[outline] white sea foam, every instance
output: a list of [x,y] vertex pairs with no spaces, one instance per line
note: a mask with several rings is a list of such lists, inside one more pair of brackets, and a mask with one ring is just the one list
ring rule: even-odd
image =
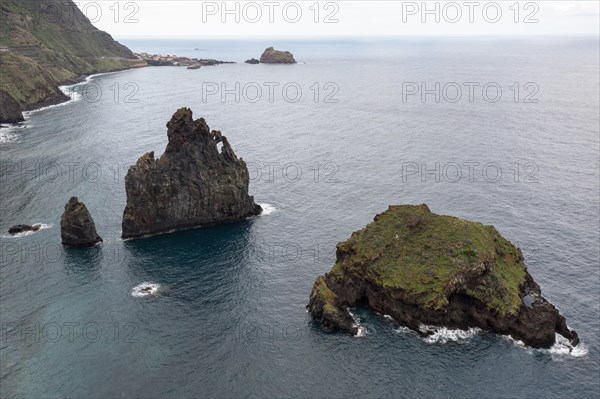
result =
[[19,135],[15,134],[20,130],[28,127],[22,122],[18,124],[11,124],[3,125],[7,127],[5,127],[0,129],[0,144],[4,143],[13,142],[18,142]]
[[157,294],[159,287],[160,289],[160,284],[149,282],[143,282],[138,285],[132,289],[131,295],[134,297],[144,297],[153,296]]
[[478,328],[470,328],[467,330],[454,329],[450,329],[445,327],[425,326],[420,326],[421,331],[432,331],[432,334],[424,338],[424,341],[428,343],[440,343],[444,344],[450,341],[455,342],[463,342],[468,340],[481,333],[483,331]]
[[[59,86],[59,88],[64,94],[70,98],[70,100],[57,104],[50,105],[32,110],[23,112],[23,115],[27,121],[30,115],[41,111],[66,105],[81,100],[83,97],[82,93],[86,84],[96,77],[116,73],[121,71],[116,71],[114,72],[101,73],[88,76],[82,81],[74,84],[68,85]],[[95,98],[96,95],[100,95],[95,90],[91,90],[88,95]]]
[[520,348],[527,349],[527,348],[531,349],[532,348],[527,347],[523,341],[514,339],[514,338],[508,335],[501,335],[501,338],[506,340],[516,346]]
[[33,223],[33,225],[39,224],[40,226],[39,230],[33,231],[26,231],[21,233],[13,234],[8,234],[8,233],[1,236],[3,238],[19,238],[34,234],[42,230],[48,229],[52,227],[52,225],[50,224],[38,223]]
[[404,334],[412,332],[413,331],[409,328],[404,326],[399,326],[393,329],[393,330],[395,333]]
[[363,337],[367,335],[367,331],[365,327],[358,325],[358,330],[355,336],[356,337]]
[[350,315],[354,321],[354,326],[358,327],[357,334],[356,332],[355,337],[362,337],[366,336],[368,332],[366,328],[364,326],[360,325],[360,319],[353,314],[348,307],[347,310]]
[[16,135],[10,130],[8,130],[12,128],[2,128],[0,131],[0,143],[4,143],[8,142],[15,141],[17,140],[18,136]]
[[553,360],[562,360],[566,358],[579,358],[588,355],[588,347],[581,341],[577,346],[573,347],[568,339],[559,334],[556,334],[555,343],[552,347],[546,349],[532,348],[526,345],[523,341],[514,339],[510,336],[503,336],[503,338],[519,348],[524,349],[530,354],[539,353],[546,353],[550,355]]
[[56,104],[46,106],[23,112],[23,115],[26,121],[27,122],[31,115],[35,114],[42,111],[63,106],[78,101],[81,97],[81,89],[78,88],[89,81],[86,79],[85,81],[81,82],[71,85],[59,86],[59,88],[64,94],[70,98],[69,100]]
[[559,334],[556,334],[556,342],[551,348],[547,349],[553,359],[558,360],[563,357],[570,357],[577,358],[582,357],[588,354],[588,350],[587,346],[580,342],[577,346],[573,347],[568,339]]
[[269,204],[259,204],[262,208],[263,210],[261,214],[262,215],[269,215],[273,213],[276,209],[273,205]]

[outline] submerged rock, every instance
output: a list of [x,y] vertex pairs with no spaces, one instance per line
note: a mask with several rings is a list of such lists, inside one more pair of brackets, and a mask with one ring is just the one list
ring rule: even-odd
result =
[[5,91],[0,90],[0,123],[16,123],[24,121],[24,118],[19,103],[9,94]]
[[[131,238],[177,230],[189,229],[242,220],[261,213],[262,208],[254,202],[253,197],[248,195],[249,173],[245,162],[237,157],[225,136],[219,131],[211,131],[203,118],[193,120],[191,110],[187,108],[180,108],[167,124],[169,141],[162,156],[155,160],[153,151],[143,155],[136,164],[130,167],[125,179],[127,202],[122,221],[122,238]],[[223,144],[219,152],[217,144]]]
[[9,228],[8,233],[13,235],[29,231],[37,231],[41,228],[41,224],[28,225],[24,224],[19,224],[21,225],[15,225]]
[[71,197],[65,206],[65,210],[61,218],[61,236],[63,245],[78,247],[83,247],[92,246],[103,241],[96,231],[95,224],[86,206],[75,197]]
[[420,333],[428,334],[420,329],[423,324],[460,329],[475,327],[510,336],[536,348],[547,348],[555,344],[555,333],[561,334],[575,346],[579,341],[577,333],[567,327],[565,319],[554,306],[542,297],[540,289],[527,270],[521,250],[502,237],[493,226],[488,226],[450,216],[436,215],[426,206],[392,206],[363,229],[353,233],[348,240],[337,245],[337,261],[330,272],[318,278],[314,284],[307,309],[327,330],[340,330],[356,334],[359,329],[346,307],[365,302],[378,313],[389,315],[399,323]]
[[291,64],[296,63],[295,58],[294,60],[293,54],[288,51],[284,51],[276,50],[272,47],[268,47],[262,54],[260,59],[260,63],[275,64]]
[[260,62],[260,61],[254,58],[252,58],[250,59],[245,61],[245,63],[252,64],[259,64]]

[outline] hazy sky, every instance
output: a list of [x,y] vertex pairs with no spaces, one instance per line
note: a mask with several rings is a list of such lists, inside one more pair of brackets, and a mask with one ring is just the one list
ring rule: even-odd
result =
[[189,0],[82,1],[76,1],[79,7],[97,27],[110,33],[117,38],[153,37],[172,38],[205,38],[302,37],[344,36],[463,35],[599,35],[599,1],[518,1],[514,0],[494,1],[327,1],[211,1]]

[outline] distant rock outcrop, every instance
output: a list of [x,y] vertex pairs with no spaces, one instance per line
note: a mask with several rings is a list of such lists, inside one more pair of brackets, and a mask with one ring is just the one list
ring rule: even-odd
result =
[[[211,131],[203,118],[193,120],[192,111],[187,108],[180,108],[167,124],[168,145],[160,158],[155,159],[154,152],[145,153],[129,170],[125,178],[127,202],[122,221],[122,238],[132,238],[178,230],[189,229],[242,220],[261,213],[262,208],[254,202],[253,197],[248,195],[249,173],[245,162],[237,157],[225,136],[219,131]],[[220,152],[217,144],[222,143]]]
[[245,63],[252,64],[259,64],[260,62],[260,61],[254,58],[252,58],[250,59],[245,61]]
[[61,236],[63,245],[78,247],[83,247],[92,246],[103,241],[96,231],[95,224],[86,206],[75,197],[71,197],[65,206],[65,210],[61,218]]
[[546,300],[524,264],[521,250],[502,237],[494,227],[449,216],[433,214],[426,205],[391,206],[365,228],[353,233],[348,240],[337,245],[337,261],[330,272],[316,279],[307,309],[328,330],[340,330],[356,334],[358,327],[347,307],[365,302],[375,311],[392,317],[395,321],[424,335],[433,334],[429,326],[463,329],[474,327],[511,336],[532,347],[547,348],[554,345],[557,333],[567,338],[574,347],[580,342],[577,333],[569,329],[558,309]]
[[282,51],[276,50],[272,47],[268,47],[262,54],[260,59],[260,63],[275,64],[292,64],[296,63],[293,54],[288,51]]
[[37,231],[41,228],[41,224],[37,224],[31,225],[19,224],[21,225],[15,225],[9,228],[8,233],[12,235],[30,231]]
[[0,90],[0,123],[16,123],[24,121],[24,118],[19,104],[11,95],[4,91]]

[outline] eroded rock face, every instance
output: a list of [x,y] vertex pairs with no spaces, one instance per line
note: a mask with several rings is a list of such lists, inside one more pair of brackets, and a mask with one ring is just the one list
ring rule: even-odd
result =
[[10,95],[6,92],[0,90],[0,123],[17,123],[25,120],[24,119],[20,106],[16,100]]
[[275,64],[291,64],[296,63],[295,58],[294,60],[293,54],[288,51],[282,51],[276,50],[272,47],[268,47],[263,53],[260,58],[260,63]]
[[453,217],[433,214],[426,205],[414,206],[392,206],[385,212],[376,216],[374,221],[365,228],[352,234],[349,240],[337,244],[337,260],[332,270],[315,281],[307,309],[327,330],[339,330],[357,334],[358,327],[346,308],[363,302],[379,313],[389,315],[399,323],[423,334],[431,334],[423,326],[428,325],[462,329],[474,327],[514,337],[532,347],[545,348],[554,345],[556,333],[563,335],[575,346],[579,343],[577,333],[567,327],[565,319],[552,304],[542,297],[540,289],[528,272],[520,249],[501,237],[494,227]]
[[92,246],[103,241],[96,231],[95,224],[86,206],[75,197],[72,197],[65,206],[65,210],[61,218],[61,237],[63,245],[77,247],[85,247]]
[[[167,124],[169,141],[163,154],[159,159],[154,159],[154,152],[150,152],[139,158],[136,164],[130,167],[125,179],[127,202],[122,221],[122,238],[132,238],[178,230],[189,229],[242,220],[261,213],[262,208],[254,202],[253,197],[248,195],[249,175],[246,163],[237,157],[225,136],[219,131],[211,131],[203,118],[193,120],[192,111],[187,108],[180,108]],[[220,151],[216,144],[222,143]]]

